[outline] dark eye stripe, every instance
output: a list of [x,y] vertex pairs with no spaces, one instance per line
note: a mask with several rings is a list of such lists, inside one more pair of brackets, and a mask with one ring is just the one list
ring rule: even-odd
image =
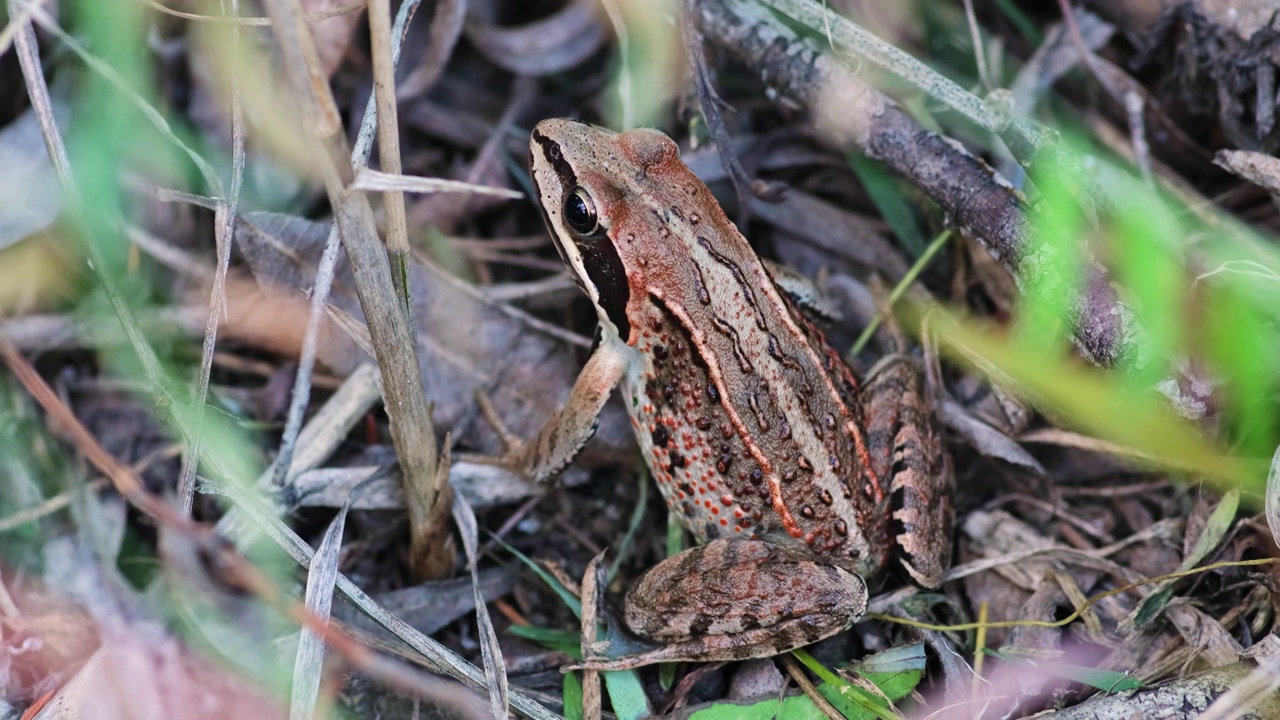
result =
[[558,143],[539,132],[534,131],[531,138],[541,147],[544,155],[561,181],[562,188],[567,191],[577,185],[576,173],[563,157]]
[[[584,268],[592,284],[597,290],[600,305],[609,319],[617,328],[622,341],[628,341],[630,333],[630,324],[626,314],[626,306],[629,299],[629,288],[624,267],[612,240],[604,233],[598,232],[589,239],[575,239],[575,244],[581,254]],[[564,158],[558,143],[541,133],[534,130],[531,138],[541,149],[560,182],[562,191],[567,192],[578,186],[576,174]],[[557,237],[556,229],[552,227],[545,206],[542,213],[553,238]]]
[[612,238],[601,232],[597,232],[592,238],[574,241],[582,256],[583,264],[588,276],[598,292],[600,304],[608,317],[617,328],[621,338],[624,342],[629,339],[630,327],[626,312],[626,308],[629,298],[629,286],[623,264],[617,252]]

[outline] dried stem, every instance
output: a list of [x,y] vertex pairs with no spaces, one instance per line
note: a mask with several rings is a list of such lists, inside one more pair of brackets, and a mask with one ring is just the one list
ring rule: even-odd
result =
[[[415,352],[416,343],[406,311],[394,293],[390,267],[377,234],[373,211],[364,192],[348,190],[354,172],[336,106],[320,67],[314,42],[304,23],[298,0],[269,0],[265,3],[280,48],[283,64],[311,137],[317,144],[317,170],[323,179],[352,272],[382,375],[391,433],[408,488],[415,488],[423,504],[436,518],[448,518],[447,477],[438,472],[437,446]],[[418,568],[431,567],[430,573],[451,571],[453,556],[445,542],[421,549],[431,560]]]

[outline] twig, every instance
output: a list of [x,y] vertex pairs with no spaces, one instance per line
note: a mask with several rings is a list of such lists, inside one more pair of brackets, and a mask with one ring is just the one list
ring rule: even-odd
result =
[[[390,0],[371,0],[368,10],[375,99],[379,121],[377,125],[381,168],[383,172],[392,175],[400,175],[402,171],[400,152],[398,113],[396,98],[394,73],[395,67],[390,9]],[[404,196],[401,190],[387,190],[383,194],[386,234],[386,244],[394,286],[412,326],[412,304],[408,282],[410,258]],[[416,358],[416,342],[412,347]]]
[[685,0],[684,10],[681,14],[680,25],[685,52],[692,68],[696,95],[721,160],[734,188],[739,207],[739,225],[744,227],[750,212],[752,195],[750,179],[735,153],[733,143],[720,110],[721,100],[715,90],[703,48],[703,38],[691,18],[694,6],[693,0]]
[[[270,18],[262,17],[239,17],[226,15],[218,16],[204,15],[179,11],[166,6],[157,0],[144,0],[148,6],[160,12],[192,21],[241,26],[258,27],[270,26],[271,22]],[[362,1],[318,12],[305,14],[304,18],[307,23],[316,22],[358,11],[365,7],[366,2]]]
[[[213,279],[201,355],[200,367],[193,394],[196,434],[190,440],[192,446],[184,457],[178,483],[178,508],[186,516],[190,517],[195,495],[196,475],[202,439],[201,430],[218,330],[219,321],[226,311],[226,284],[245,163],[244,130],[239,75],[231,72],[229,80],[232,134],[232,173],[230,195],[218,197],[215,213],[215,238],[217,262]],[[240,41],[240,29],[232,25],[228,39],[231,56],[237,55]],[[239,0],[222,0],[223,15],[234,16],[239,13]]]
[[[447,483],[437,467],[437,446],[415,352],[415,338],[406,313],[393,292],[391,272],[377,232],[372,209],[364,192],[347,190],[354,170],[336,106],[321,68],[313,40],[307,32],[297,0],[269,0],[264,4],[273,20],[273,30],[280,47],[282,61],[311,138],[316,143],[317,169],[323,179],[347,255],[382,375],[392,438],[402,467],[406,487],[413,488],[433,515],[443,520],[448,514]],[[452,565],[453,557],[443,542],[417,548],[416,557],[431,557],[433,562],[418,564],[420,573],[428,565],[441,572]]]

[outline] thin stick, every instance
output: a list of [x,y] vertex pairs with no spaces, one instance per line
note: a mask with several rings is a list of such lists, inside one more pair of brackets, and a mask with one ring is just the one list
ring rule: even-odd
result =
[[[215,213],[215,239],[217,263],[213,280],[202,346],[201,362],[193,395],[196,433],[190,440],[191,447],[184,457],[178,484],[178,507],[183,516],[190,517],[195,495],[196,475],[202,440],[203,418],[220,318],[226,314],[226,284],[245,163],[244,130],[239,73],[230,73],[230,93],[232,134],[232,169],[231,188],[228,196],[218,198]],[[230,29],[229,44],[231,57],[237,56],[240,40],[240,28],[233,25]],[[235,16],[239,10],[239,0],[221,0],[224,15]]]

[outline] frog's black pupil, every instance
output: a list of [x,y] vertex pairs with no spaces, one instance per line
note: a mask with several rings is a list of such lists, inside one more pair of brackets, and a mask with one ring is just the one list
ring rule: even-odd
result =
[[576,231],[587,235],[593,232],[596,226],[596,220],[594,210],[580,192],[574,192],[566,199],[564,209],[564,217],[569,226]]

